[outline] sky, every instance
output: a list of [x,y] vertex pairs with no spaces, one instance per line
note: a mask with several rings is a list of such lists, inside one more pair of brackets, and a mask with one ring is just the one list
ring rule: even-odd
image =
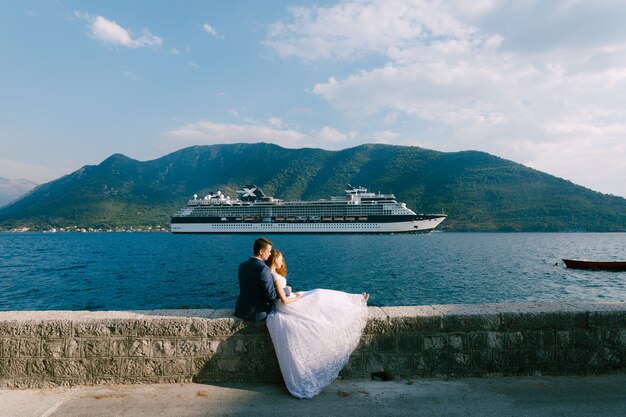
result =
[[126,1],[6,0],[0,7],[0,177],[47,182],[120,152],[139,161],[151,160],[191,145],[268,142],[289,148],[311,147],[338,150],[369,143],[415,146],[446,152],[479,150],[519,163],[601,192],[626,198],[626,2],[610,0],[582,1],[483,0],[243,1]]

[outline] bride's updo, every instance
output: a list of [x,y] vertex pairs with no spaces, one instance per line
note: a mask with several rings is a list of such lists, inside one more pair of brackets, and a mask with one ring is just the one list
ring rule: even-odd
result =
[[[269,257],[266,262],[266,265],[271,268],[276,265],[276,271],[278,273],[284,277],[287,277],[287,272],[286,263],[283,255],[281,251],[273,248]],[[279,267],[275,264],[281,256],[283,261],[281,266]]]

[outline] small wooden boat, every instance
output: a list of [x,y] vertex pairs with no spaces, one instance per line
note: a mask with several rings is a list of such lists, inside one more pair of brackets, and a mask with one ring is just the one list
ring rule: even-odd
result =
[[593,261],[589,260],[567,259],[562,259],[565,264],[568,268],[585,269],[591,269],[614,270],[626,270],[626,261]]

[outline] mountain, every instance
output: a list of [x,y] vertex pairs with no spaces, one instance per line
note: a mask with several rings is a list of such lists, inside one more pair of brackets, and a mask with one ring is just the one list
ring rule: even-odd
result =
[[269,195],[284,199],[317,199],[342,194],[347,183],[368,187],[371,191],[392,192],[416,212],[444,212],[449,216],[440,229],[460,231],[626,231],[626,199],[596,192],[519,164],[477,151],[446,153],[412,147],[384,145],[364,145],[339,151],[315,149],[286,149],[275,145],[262,143],[188,147],[152,161],[140,162],[119,154],[112,155],[97,166],[86,166],[71,174],[40,186],[19,200],[0,210],[0,226],[6,229],[21,226],[37,228],[76,226],[103,228],[119,226],[158,225],[167,226],[171,215],[195,193],[200,195],[217,190],[234,197],[238,188],[247,184],[257,184]]
[[35,187],[37,184],[33,182],[26,179],[9,179],[0,177],[0,207],[1,207],[17,199]]

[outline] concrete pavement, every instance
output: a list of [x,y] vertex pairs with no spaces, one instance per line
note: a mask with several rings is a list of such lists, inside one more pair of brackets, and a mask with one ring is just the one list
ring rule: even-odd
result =
[[609,417],[626,415],[626,374],[588,377],[539,377],[424,379],[397,381],[335,381],[318,396],[309,400],[299,400],[290,396],[282,384],[179,384],[108,386],[18,390],[0,390],[0,416],[4,417],[145,416],[318,416],[464,416],[596,416]]

